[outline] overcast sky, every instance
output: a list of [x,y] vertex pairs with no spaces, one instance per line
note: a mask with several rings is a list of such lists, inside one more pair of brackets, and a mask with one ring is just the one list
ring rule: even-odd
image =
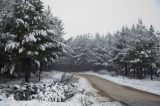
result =
[[122,26],[125,25],[131,26],[133,23],[137,23],[137,19],[141,18],[145,24],[145,25],[150,26],[148,25],[153,24],[155,26],[156,30],[160,30],[160,0],[42,0],[46,2],[45,3],[50,5],[52,12],[54,16],[58,16],[63,21],[65,29],[66,34],[63,36],[66,38],[80,34],[87,33],[93,33],[93,34],[97,32],[104,33],[111,32],[111,33],[116,31],[117,29],[121,29]]

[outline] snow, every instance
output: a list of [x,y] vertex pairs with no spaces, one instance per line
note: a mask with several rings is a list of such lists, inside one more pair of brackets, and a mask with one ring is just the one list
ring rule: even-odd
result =
[[35,60],[35,62],[38,66],[39,69],[40,66],[40,62],[37,60]]
[[43,45],[40,45],[39,47],[41,51],[45,51],[46,49],[47,48]]
[[46,58],[43,59],[45,60],[43,61],[48,62],[48,59]]
[[39,54],[36,50],[35,52],[33,51],[28,51],[27,54],[29,56],[38,55]]
[[147,58],[148,57],[149,57],[147,53],[145,51],[141,51],[140,54],[145,55],[143,56]]
[[37,42],[37,40],[34,35],[33,33],[28,34],[30,35],[25,35],[25,40],[27,43],[30,42]]
[[[58,96],[55,98],[60,98],[59,94],[60,95],[63,97],[63,93],[64,87],[57,84],[56,86],[48,87],[46,87],[46,90],[47,92],[45,93],[41,93],[40,97],[42,97],[42,100],[38,100],[35,99],[27,101],[18,101],[14,100],[14,98],[12,94],[9,98],[5,98],[0,92],[0,106],[38,106],[36,105],[41,106],[122,106],[121,103],[115,101],[111,101],[109,100],[111,99],[102,97],[97,94],[97,90],[92,87],[88,81],[84,78],[83,78],[76,76],[79,78],[78,83],[78,92],[70,99],[64,102],[52,102],[48,101],[46,99],[50,97],[50,96],[53,97]],[[40,84],[45,83],[46,85],[61,78],[63,74],[63,72],[59,72],[54,71],[50,72],[44,72],[42,78],[41,82],[37,83]],[[70,87],[66,87],[65,89],[70,89]],[[52,92],[53,89],[57,91],[53,92]],[[47,93],[49,91],[51,91],[50,93]],[[41,101],[44,100],[46,100],[46,101]],[[53,93],[54,95],[54,96],[52,95]]]
[[24,21],[21,19],[16,19],[17,24],[21,23],[24,24]]
[[54,47],[56,46],[52,43],[46,42],[48,43],[43,44],[47,47],[50,48]]
[[25,19],[29,19],[29,16],[27,15],[24,16]]
[[2,103],[0,100],[1,106],[38,106],[36,105],[41,106],[77,106],[79,105],[75,105],[78,103],[66,102],[68,103],[63,102],[65,103],[53,102],[39,101],[35,100],[27,101],[16,101],[11,99],[11,100],[2,101]]
[[40,54],[36,51],[33,53],[36,55]]
[[141,79],[143,80],[135,79],[131,79],[121,76],[114,76],[114,77],[108,74],[108,75],[101,74],[90,72],[88,73],[86,74],[88,74],[97,76],[113,82],[117,84],[130,87],[143,91],[151,93],[158,95],[160,95],[160,81],[152,81],[148,79]]
[[0,101],[3,100],[5,100],[5,95],[0,93]]
[[46,37],[47,35],[46,31],[42,30],[35,30],[31,33],[29,33],[29,34],[24,36],[24,40],[22,42],[23,45],[26,41],[26,43],[31,42],[37,42],[37,40],[36,36],[42,35],[42,36]]
[[27,55],[31,55],[32,53],[33,52],[29,51],[28,50]]
[[5,66],[1,68],[0,73],[6,73],[4,72],[8,71],[8,68],[11,75],[12,75],[15,69],[15,64],[10,64],[12,65],[5,65]]
[[84,89],[89,92],[89,91],[95,94],[98,92],[97,90],[92,87],[88,81],[89,80],[84,79],[86,78],[78,77],[80,78],[79,83],[82,88],[86,88]]
[[[11,99],[11,98],[7,100],[3,101],[0,101],[1,106],[38,106],[36,105],[41,106],[85,106],[87,105],[84,105],[86,101],[85,100],[83,105],[83,103],[80,103],[84,100],[82,100],[82,96],[80,95],[76,95],[74,99],[71,100],[73,101],[61,102],[53,102],[39,101],[35,100],[29,101],[16,101]],[[90,106],[123,106],[118,102],[104,102],[100,103],[94,103],[87,106]],[[92,101],[94,102],[93,99]],[[86,99],[85,97],[84,99]]]
[[5,48],[5,51],[16,49],[19,47],[19,43],[14,41],[8,41]]
[[131,60],[130,63],[135,63],[140,62],[140,59],[134,59],[136,60]]
[[40,45],[39,48],[41,51],[45,51],[47,47],[48,48],[56,47],[53,43],[47,42],[45,43]]
[[52,58],[49,59],[53,62],[54,62],[56,61]]
[[24,50],[24,48],[20,48],[19,51],[19,53],[22,53]]
[[58,57],[58,55],[54,52],[51,54],[56,57],[57,59]]
[[50,34],[55,34],[56,35],[57,34],[55,30],[51,29],[50,29],[46,31]]
[[160,69],[158,69],[157,72],[157,74],[160,74]]
[[15,69],[15,64],[13,64],[9,67],[10,73],[12,75]]
[[7,65],[5,65],[5,66],[1,68],[1,72],[0,73],[3,73],[7,71]]
[[150,64],[152,65],[152,68],[156,68],[156,64],[154,63]]
[[45,37],[47,36],[47,32],[43,30],[34,30],[34,32],[36,36],[41,35]]
[[44,89],[40,91],[39,92],[36,98],[38,98],[40,100],[54,102],[52,101],[59,102],[60,102],[64,100],[65,98],[66,100],[65,91],[69,90],[66,88],[68,87],[63,85],[63,84],[55,83],[57,84],[50,86],[52,85],[46,84],[45,87],[42,85],[41,85]]

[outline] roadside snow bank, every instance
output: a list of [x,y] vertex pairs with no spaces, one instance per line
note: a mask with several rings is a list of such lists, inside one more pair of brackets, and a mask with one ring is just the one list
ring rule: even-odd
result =
[[89,84],[88,80],[84,79],[86,78],[78,77],[79,79],[79,86],[84,89],[88,92],[92,92],[93,94],[97,94],[98,91],[92,87],[90,83]]
[[160,81],[153,81],[146,79],[138,80],[140,79],[130,79],[125,77],[119,76],[113,76],[115,77],[108,75],[104,75],[96,73],[91,72],[87,72],[86,74],[93,75],[100,77],[113,82],[117,84],[126,86],[130,87],[143,91],[151,93],[158,95],[160,95]]

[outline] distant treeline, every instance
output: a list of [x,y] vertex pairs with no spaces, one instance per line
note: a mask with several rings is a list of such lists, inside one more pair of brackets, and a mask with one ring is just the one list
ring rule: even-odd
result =
[[127,26],[122,27],[122,29],[113,34],[109,33],[105,35],[101,35],[98,33],[94,36],[90,34],[88,34],[80,35],[74,38],[71,38],[66,41],[67,49],[67,53],[63,56],[59,58],[58,59],[55,64],[55,68],[58,69],[66,71],[89,71],[87,70],[98,71],[104,69],[110,71],[114,71],[118,74],[122,74],[123,75],[136,77],[141,79],[148,75],[152,76],[151,77],[152,80],[154,75],[158,76],[160,73],[160,69],[159,71],[160,65],[160,33],[155,31],[154,27],[151,25],[148,29],[142,22],[142,20],[138,20],[138,23],[134,25],[130,28]]

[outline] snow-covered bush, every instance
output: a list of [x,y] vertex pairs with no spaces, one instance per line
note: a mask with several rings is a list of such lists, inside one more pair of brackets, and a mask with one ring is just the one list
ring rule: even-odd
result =
[[68,74],[63,74],[59,80],[54,81],[47,83],[38,84],[26,83],[22,85],[15,85],[11,87],[9,85],[8,89],[4,88],[5,89],[6,97],[10,97],[8,96],[13,95],[15,100],[22,101],[27,100],[31,100],[35,99],[40,100],[52,102],[63,102],[71,98],[77,93],[79,92],[78,85],[78,78],[72,75]]
[[5,95],[0,93],[0,101],[2,101],[5,97]]
[[77,82],[79,78],[78,78],[73,75],[65,73],[63,73],[59,81],[62,83],[76,83]]
[[160,76],[160,69],[157,70],[157,75]]

